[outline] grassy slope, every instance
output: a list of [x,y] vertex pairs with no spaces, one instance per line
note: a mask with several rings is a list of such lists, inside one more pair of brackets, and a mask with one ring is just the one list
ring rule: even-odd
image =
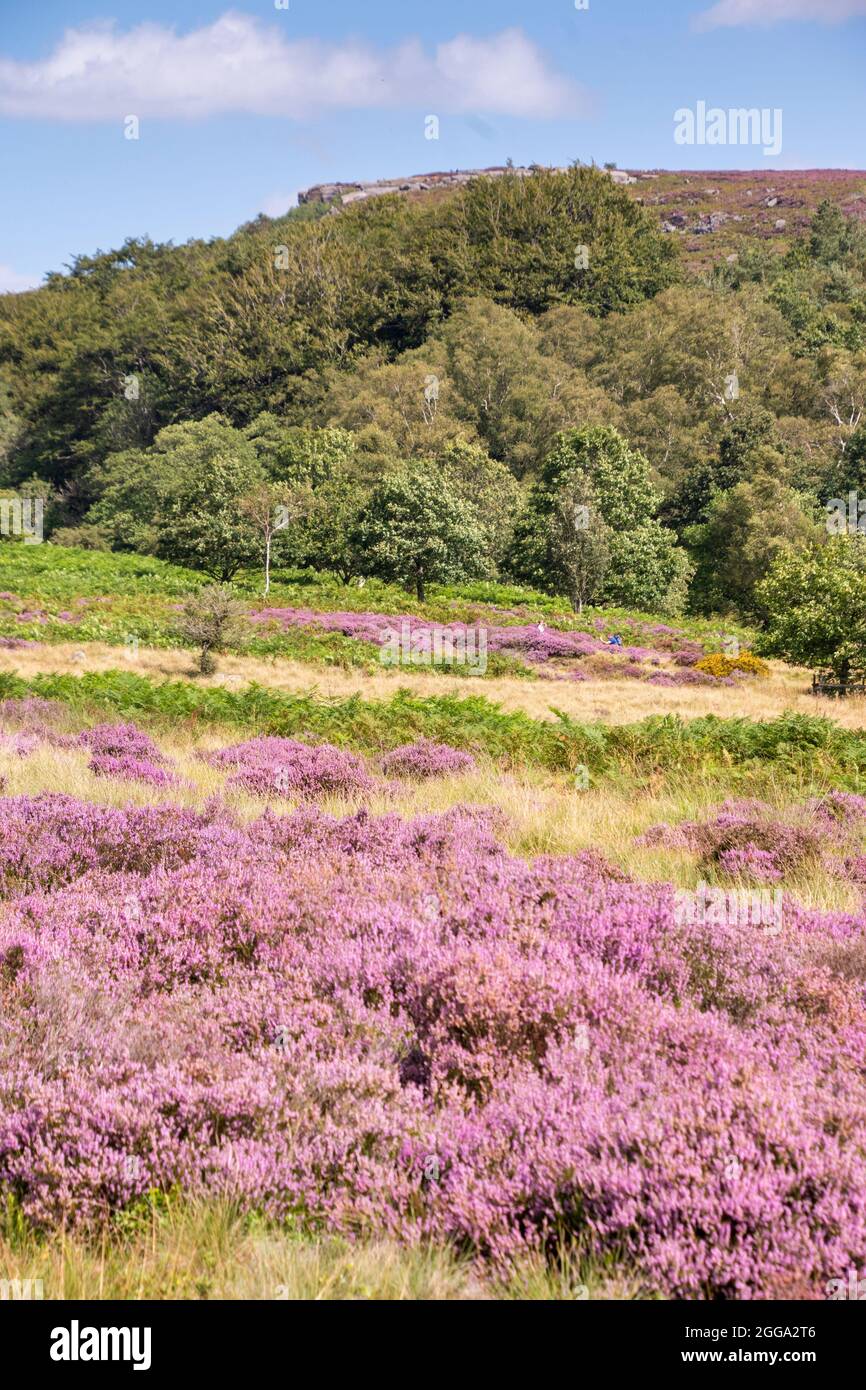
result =
[[[781,256],[788,248],[792,239],[806,230],[819,203],[825,198],[840,205],[846,213],[866,219],[866,172],[853,170],[753,170],[739,171],[693,171],[659,172],[657,177],[642,175],[637,184],[625,186],[628,193],[665,221],[675,212],[687,216],[686,230],[674,234],[684,249],[686,264],[692,271],[699,273],[736,251],[742,254],[750,242],[771,242]],[[729,219],[717,231],[696,235],[691,229],[699,223],[701,214],[726,213]],[[776,230],[777,221],[784,220],[784,229]],[[775,198],[772,208],[766,204]]]
[[[89,642],[79,630],[86,665],[71,661],[75,649],[61,644],[1,653],[0,696],[38,692],[66,702],[71,728],[102,718],[132,718],[153,728],[186,783],[158,796],[195,806],[219,792],[242,817],[260,813],[265,803],[245,794],[226,793],[222,776],[196,758],[198,748],[264,729],[351,744],[374,760],[382,749],[422,734],[473,747],[481,759],[477,774],[377,793],[368,808],[414,815],[463,802],[493,805],[504,814],[503,837],[517,854],[568,853],[593,845],[636,876],[694,886],[695,866],[683,853],[636,847],[635,838],[652,823],[696,817],[731,791],[765,795],[781,808],[834,784],[866,791],[866,735],[825,720],[793,715],[762,722],[742,718],[681,720],[660,714],[675,699],[719,698],[732,714],[757,687],[716,691],[652,689],[627,681],[571,687],[565,683],[510,681],[512,698],[529,691],[540,703],[535,711],[494,703],[472,688],[467,695],[429,674],[394,673],[392,680],[412,687],[396,693],[386,673],[355,670],[332,675],[356,691],[329,699],[308,692],[322,676],[321,651],[292,668],[308,693],[248,681],[252,671],[284,681],[287,662],[227,658],[239,678],[233,685],[160,677],[160,662],[177,675],[190,663],[184,653],[142,648],[136,670],[99,672],[89,665],[119,663],[116,648]],[[530,1262],[517,1269],[507,1285],[495,1283],[445,1250],[405,1252],[384,1241],[350,1246],[336,1239],[308,1239],[240,1217],[230,1208],[153,1196],[96,1237],[39,1240],[21,1226],[12,1207],[0,1219],[0,1279],[41,1279],[44,1298],[119,1298],[534,1299],[627,1298],[652,1296],[623,1270],[588,1270],[574,1254],[559,1268]],[[174,601],[201,578],[146,559],[4,545],[0,549],[0,587],[57,613],[79,597],[109,600],[91,621],[116,633],[127,620],[165,622]],[[43,748],[26,758],[1,755],[7,795],[60,791],[111,804],[153,801],[153,791],[133,783],[95,778],[81,750]],[[545,622],[574,622],[550,600],[520,591],[436,591],[425,611],[432,620],[488,614],[491,621],[544,616]],[[313,607],[419,611],[398,589],[352,590],[295,576],[279,584],[273,601]],[[818,873],[787,887],[816,906],[854,907],[847,888]],[[610,707],[639,691],[651,698],[656,716],[634,723],[612,723]],[[602,701],[603,722],[557,716],[548,705],[569,698]],[[580,791],[571,773],[582,762],[591,768],[591,786]],[[356,810],[356,803],[333,800],[325,808],[339,814]],[[509,682],[495,678],[484,687],[498,697]],[[851,702],[842,713],[863,725]],[[684,624],[697,637],[702,625]]]
[[[128,554],[89,551],[47,543],[35,546],[0,540],[0,632],[41,640],[68,640],[71,634],[86,640],[125,641],[128,634],[152,645],[175,644],[168,631],[177,603],[189,592],[209,582],[206,576],[151,557]],[[565,600],[518,586],[481,582],[457,586],[431,586],[427,602],[421,604],[402,588],[373,579],[344,585],[334,577],[307,571],[275,572],[266,606],[262,596],[260,572],[249,571],[238,574],[234,585],[253,607],[300,607],[323,611],[410,613],[434,622],[522,623],[543,620],[550,625],[568,628],[589,626],[596,617],[609,624],[661,622],[657,615],[610,608],[586,608],[578,621]],[[698,618],[676,619],[676,626],[697,639],[719,638],[719,621]],[[748,632],[735,624],[724,629],[748,640]],[[62,612],[75,618],[74,626],[56,620]],[[17,616],[22,610],[37,616],[21,621]],[[47,616],[48,625],[37,620]]]

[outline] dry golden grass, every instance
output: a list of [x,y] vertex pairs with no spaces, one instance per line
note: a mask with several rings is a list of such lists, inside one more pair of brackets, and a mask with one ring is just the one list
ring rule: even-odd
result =
[[[666,712],[692,717],[709,714],[769,719],[791,710],[803,713],[821,713],[849,728],[866,728],[866,696],[840,701],[814,698],[809,691],[810,676],[804,671],[773,662],[769,678],[745,680],[736,687],[657,687],[638,680],[589,680],[581,682],[503,677],[463,678],[408,669],[370,672],[316,667],[290,661],[230,655],[220,658],[220,669],[213,678],[197,678],[202,684],[239,686],[251,682],[294,693],[315,693],[321,697],[345,698],[357,692],[367,699],[388,700],[403,685],[419,695],[483,695],[508,710],[521,710],[538,719],[553,718],[551,705],[582,721],[603,721],[610,724],[628,723]],[[27,676],[50,672],[78,674],[116,669],[129,670],[153,679],[189,679],[195,672],[189,651],[140,648],[135,658],[119,647],[98,643],[79,645],[62,643],[21,650],[0,650],[0,669]]]
[[648,1290],[621,1270],[592,1269],[571,1256],[553,1268],[540,1258],[523,1260],[503,1282],[445,1248],[406,1249],[384,1239],[349,1243],[336,1237],[306,1238],[244,1218],[228,1204],[170,1200],[117,1227],[86,1239],[58,1234],[43,1242],[22,1229],[0,1237],[0,1281],[40,1281],[44,1300],[194,1300],[207,1299],[352,1301],[356,1300],[421,1301],[513,1299],[554,1301],[629,1299],[651,1296]]

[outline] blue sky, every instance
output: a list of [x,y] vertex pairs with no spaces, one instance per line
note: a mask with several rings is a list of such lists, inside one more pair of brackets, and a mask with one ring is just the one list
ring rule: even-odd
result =
[[[226,234],[261,210],[274,214],[294,204],[297,190],[322,181],[362,179],[506,162],[565,164],[576,158],[640,168],[865,167],[866,0],[593,0],[582,10],[571,0],[445,0],[407,5],[406,0],[287,0],[238,0],[234,5],[195,0],[44,0],[37,5],[0,0],[0,185],[5,193],[0,235],[0,289],[25,289],[78,253],[118,246],[130,234],[175,241]],[[769,160],[760,147],[675,144],[674,112],[703,101],[712,106],[782,109],[783,151]],[[425,116],[439,116],[439,140],[425,139]],[[124,138],[124,117],[138,116],[139,139]]]

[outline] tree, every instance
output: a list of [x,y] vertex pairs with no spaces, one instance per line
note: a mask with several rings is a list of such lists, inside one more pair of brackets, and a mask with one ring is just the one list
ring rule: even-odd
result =
[[789,469],[777,437],[775,418],[766,410],[744,401],[726,424],[719,441],[717,455],[699,463],[687,473],[676,490],[662,507],[663,519],[681,533],[688,527],[697,525],[706,519],[707,510],[716,494],[727,490],[760,474],[785,479]]
[[176,631],[183,641],[199,647],[199,669],[202,675],[212,675],[216,669],[215,653],[224,652],[227,648],[240,644],[246,632],[245,607],[237,598],[230,585],[206,585],[186,599],[175,623]]
[[601,590],[610,560],[610,532],[598,509],[594,492],[585,474],[579,472],[561,489],[556,498],[551,525],[550,552],[554,562],[564,575],[567,595],[578,613]]
[[429,462],[413,462],[380,483],[373,491],[359,519],[356,535],[366,572],[413,587],[419,602],[424,602],[427,581],[451,582],[482,574],[488,566],[484,532],[471,508],[460,498],[441,470]]
[[792,489],[765,473],[760,473],[751,481],[743,481],[728,490],[713,495],[703,524],[687,531],[686,536],[696,567],[691,593],[692,604],[703,613],[726,611],[732,608],[745,615],[756,616],[755,587],[767,573],[780,549],[799,549],[819,538],[819,525],[804,512],[801,497]]
[[461,438],[445,445],[436,456],[436,461],[457,495],[473,509],[486,536],[486,548],[497,565],[505,555],[522,499],[521,488],[505,464],[489,456],[481,446]]
[[851,490],[866,498],[866,425],[861,424],[851,437],[844,452],[835,460],[827,481],[834,497],[846,498]]
[[758,598],[766,615],[766,629],[760,639],[760,649],[763,655],[779,657],[832,675],[843,684],[866,675],[866,537],[858,534],[834,537],[801,553],[787,551],[778,555],[768,575],[758,587]]
[[564,432],[546,459],[538,482],[531,489],[525,510],[516,526],[507,566],[515,577],[537,588],[556,593],[569,593],[570,580],[555,541],[554,521],[580,476],[584,478],[595,494],[598,515],[608,529],[609,563],[598,601],[674,613],[681,610],[689,572],[688,556],[676,546],[676,537],[655,519],[659,499],[651,484],[647,459],[630,447],[614,428],[599,427]]
[[177,435],[177,452],[185,454],[185,466],[179,469],[180,481],[170,488],[158,520],[157,552],[161,557],[192,568],[198,568],[225,584],[240,568],[257,563],[261,546],[255,525],[241,507],[241,501],[264,482],[262,470],[251,444],[217,416],[161,432],[165,435]]
[[314,491],[309,509],[297,525],[290,529],[292,543],[300,562],[316,569],[334,572],[345,584],[363,569],[363,555],[358,540],[359,518],[370,492],[352,476],[341,469]]
[[338,471],[350,465],[355,453],[356,443],[354,435],[347,429],[288,426],[271,412],[262,412],[243,432],[252,443],[267,474],[273,481],[295,485],[305,484],[315,489]]
[[312,503],[312,492],[306,485],[292,486],[285,484],[263,482],[239,500],[239,512],[248,519],[257,532],[263,549],[264,573],[264,596],[269,595],[272,552],[275,539],[307,513]]
[[538,332],[532,322],[524,322],[518,314],[487,299],[473,298],[452,315],[439,333],[445,353],[443,395],[454,415],[461,421],[464,435],[468,428],[479,437],[491,456],[506,463],[513,475],[521,477],[535,470],[562,430],[581,424],[611,420],[613,404],[578,371],[558,359],[551,350],[543,354]]
[[[444,214],[456,249],[467,262],[469,283],[504,305],[537,314],[558,303],[585,303],[596,315],[621,310],[657,293],[678,278],[678,250],[660,230],[658,222],[606,174],[591,167],[573,167],[565,171],[541,171],[528,178],[514,172],[495,179],[481,178],[471,181]],[[576,248],[586,246],[588,255],[586,267],[576,257]]]
[[847,255],[858,250],[863,242],[862,230],[855,218],[846,217],[841,208],[824,198],[819,204],[812,219],[810,243],[810,251],[813,258],[825,266],[843,262]]

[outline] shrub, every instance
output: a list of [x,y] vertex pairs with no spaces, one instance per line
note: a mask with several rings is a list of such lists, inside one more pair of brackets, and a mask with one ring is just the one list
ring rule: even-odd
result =
[[383,770],[386,774],[408,777],[426,778],[436,776],[457,775],[474,769],[476,765],[472,754],[448,745],[422,739],[415,743],[401,746],[385,756],[382,763]]
[[152,761],[127,753],[117,755],[99,754],[92,757],[89,764],[90,771],[99,776],[111,777],[134,780],[157,786],[173,785],[177,780],[174,775]]
[[290,739],[275,737],[259,737],[207,754],[206,759],[212,766],[237,768],[228,780],[229,784],[258,795],[315,796],[339,793],[350,794],[372,790],[374,783],[363,761],[358,756],[327,743],[312,746]]
[[729,677],[736,672],[757,676],[763,678],[769,676],[769,667],[761,658],[748,651],[743,651],[736,656],[732,656],[719,652],[712,653],[701,658],[694,663],[694,668],[716,678]]
[[40,1230],[96,1229],[146,1195],[180,1190],[191,1199],[228,1197],[244,1212],[355,1237],[386,1231],[407,1245],[451,1244],[496,1267],[573,1240],[590,1260],[626,1260],[652,1288],[676,1299],[769,1299],[788,1287],[819,1298],[866,1244],[866,1117],[862,1101],[862,915],[808,913],[785,902],[780,936],[708,920],[682,925],[670,887],[633,882],[588,855],[520,861],[501,849],[484,814],[333,819],[313,807],[240,825],[222,812],[203,816],[171,807],[118,810],[59,797],[0,799],[0,875],[9,899],[0,924],[0,974],[5,1042],[0,1054],[0,1181],[27,1223]]
[[141,758],[157,763],[164,761],[161,752],[150,737],[131,723],[101,724],[79,734],[79,742],[89,747],[95,756]]
[[216,669],[215,654],[240,644],[246,634],[245,618],[246,608],[236,597],[233,589],[227,584],[206,585],[187,598],[176,621],[176,630],[184,640],[199,647],[199,669],[202,675],[212,675]]

